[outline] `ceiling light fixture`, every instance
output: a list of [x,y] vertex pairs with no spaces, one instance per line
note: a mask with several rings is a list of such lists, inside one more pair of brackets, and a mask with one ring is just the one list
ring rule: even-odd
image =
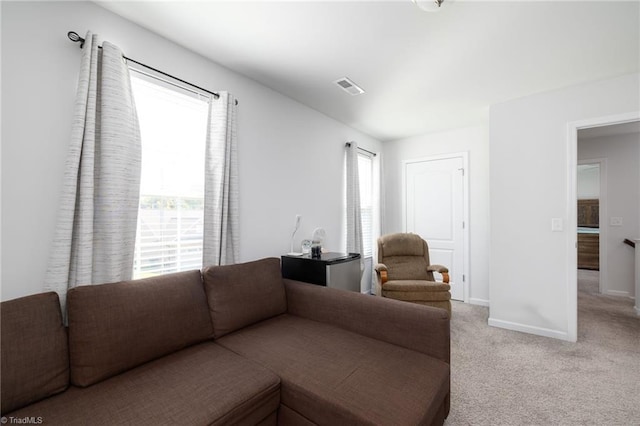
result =
[[413,3],[419,8],[424,11],[431,12],[439,11],[441,7],[444,0],[412,0]]

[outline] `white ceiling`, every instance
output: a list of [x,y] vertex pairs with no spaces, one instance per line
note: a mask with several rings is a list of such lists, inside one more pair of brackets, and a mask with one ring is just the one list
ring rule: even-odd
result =
[[[100,2],[102,6],[142,26],[367,134],[384,141],[450,128],[478,124],[487,118],[489,105],[539,92],[575,84],[639,71],[640,7],[639,1],[555,1],[551,2],[448,0],[438,13],[422,12],[408,0],[388,1],[288,1],[284,2],[262,1],[166,1]],[[332,82],[346,75],[367,92],[363,96],[349,96]]]
[[606,137],[629,134],[640,134],[640,121],[632,121],[632,122],[610,125],[581,129],[578,130],[578,136],[580,140]]

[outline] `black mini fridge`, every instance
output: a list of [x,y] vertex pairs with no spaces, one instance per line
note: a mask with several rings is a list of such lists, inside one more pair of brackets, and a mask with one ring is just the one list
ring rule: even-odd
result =
[[286,278],[334,288],[357,292],[361,292],[360,277],[361,279],[360,262],[360,254],[356,253],[330,253],[322,253],[319,259],[312,258],[308,255],[299,256],[283,255],[281,258],[282,276]]

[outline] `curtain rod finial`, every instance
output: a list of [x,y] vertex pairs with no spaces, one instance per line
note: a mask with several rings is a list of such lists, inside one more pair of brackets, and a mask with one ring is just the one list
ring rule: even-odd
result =
[[85,40],[85,39],[81,37],[74,31],[69,31],[67,34],[68,38],[73,42],[75,43],[80,42],[80,48],[82,48],[84,44]]

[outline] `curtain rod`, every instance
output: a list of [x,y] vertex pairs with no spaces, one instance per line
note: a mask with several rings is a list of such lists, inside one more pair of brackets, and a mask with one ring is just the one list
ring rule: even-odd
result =
[[[135,60],[123,55],[123,58],[128,61],[144,67],[165,76],[173,79],[182,83],[190,86],[212,95],[217,99],[220,95],[218,93],[210,91],[194,84],[174,76],[150,66]],[[85,39],[81,37],[74,31],[70,31],[66,34],[70,40],[75,43],[80,43],[80,48],[83,48],[84,43]],[[238,105],[238,100],[236,99],[234,104]],[[97,47],[102,48],[102,45]]]
[[[357,149],[358,149],[374,156],[377,156],[377,153],[370,151],[367,150],[360,147],[357,147]],[[348,146],[351,146],[351,142],[348,142],[344,145]]]

